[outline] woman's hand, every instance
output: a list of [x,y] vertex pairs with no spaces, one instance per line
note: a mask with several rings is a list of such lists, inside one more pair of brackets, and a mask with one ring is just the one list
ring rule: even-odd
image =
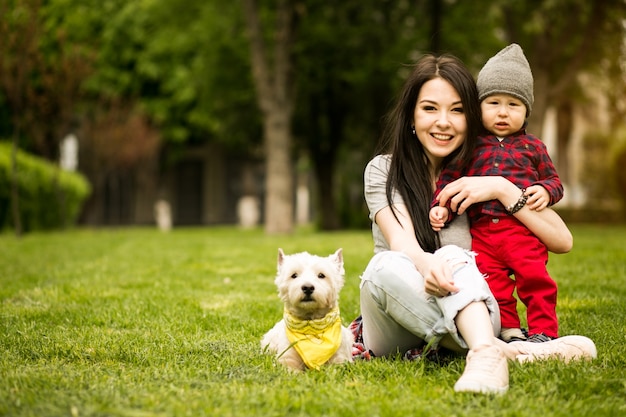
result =
[[425,293],[435,296],[443,296],[459,291],[453,281],[451,267],[443,259],[423,250],[417,241],[408,211],[404,205],[395,205],[397,220],[393,213],[391,207],[385,207],[377,213],[375,219],[389,245],[391,250],[402,252],[409,257],[424,279]]
[[449,295],[458,292],[459,288],[455,286],[453,279],[451,266],[444,260],[430,253],[423,253],[417,261],[416,266],[424,278],[425,288],[426,293],[431,295],[440,297]]
[[497,199],[501,201],[505,206],[509,204],[502,201],[510,193],[513,188],[518,190],[515,199],[519,197],[520,190],[514,184],[502,177],[498,176],[471,176],[460,178],[446,185],[437,198],[442,206],[446,205],[448,200],[450,200],[450,208],[459,215],[463,214],[472,204]]

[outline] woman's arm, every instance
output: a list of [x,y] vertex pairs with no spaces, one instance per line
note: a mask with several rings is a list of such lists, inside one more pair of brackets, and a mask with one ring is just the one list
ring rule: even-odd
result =
[[[497,199],[506,207],[516,203],[521,195],[521,190],[514,184],[505,178],[498,176],[482,176],[478,177],[462,177],[447,185],[442,191],[439,196],[440,203],[445,204],[449,199],[451,209],[459,214],[465,212],[471,204]],[[520,221],[544,243],[549,251],[556,253],[565,253],[570,251],[573,245],[573,238],[565,223],[555,211],[549,208],[539,211],[534,211],[525,206],[513,215]]]
[[442,259],[424,251],[419,244],[416,238],[412,222],[404,204],[394,206],[396,217],[389,206],[380,210],[375,216],[375,220],[389,245],[391,250],[405,253],[413,262],[417,269],[424,278],[426,292],[432,295],[441,295],[440,289],[444,289],[443,293],[454,293],[459,290],[454,284],[452,276],[452,271],[449,265]]
[[569,252],[573,246],[573,236],[565,223],[559,215],[551,208],[547,208],[541,211],[534,211],[526,206],[513,215],[519,220],[545,244],[549,251],[559,254]]

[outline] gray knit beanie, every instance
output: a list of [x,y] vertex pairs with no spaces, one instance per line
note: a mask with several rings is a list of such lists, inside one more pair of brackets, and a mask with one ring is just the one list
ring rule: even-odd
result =
[[534,101],[533,90],[533,78],[530,66],[520,46],[513,43],[500,51],[496,55],[489,59],[478,74],[477,85],[480,101],[491,95],[501,93],[508,94],[522,101],[525,105],[527,109],[526,118],[530,115]]

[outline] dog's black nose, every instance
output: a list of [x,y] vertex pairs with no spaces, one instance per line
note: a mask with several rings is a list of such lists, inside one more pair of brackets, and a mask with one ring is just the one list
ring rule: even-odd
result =
[[301,288],[303,292],[307,295],[311,295],[314,291],[315,287],[313,286],[304,286],[304,284]]

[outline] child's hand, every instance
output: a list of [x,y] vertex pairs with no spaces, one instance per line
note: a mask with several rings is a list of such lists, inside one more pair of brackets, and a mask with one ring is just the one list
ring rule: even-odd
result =
[[433,230],[439,232],[445,225],[445,223],[448,219],[448,210],[446,207],[436,206],[430,210],[429,217],[430,223]]
[[550,199],[548,192],[543,186],[539,185],[534,185],[527,188],[525,194],[528,198],[527,203],[526,203],[531,210],[540,211],[547,207],[549,203]]

